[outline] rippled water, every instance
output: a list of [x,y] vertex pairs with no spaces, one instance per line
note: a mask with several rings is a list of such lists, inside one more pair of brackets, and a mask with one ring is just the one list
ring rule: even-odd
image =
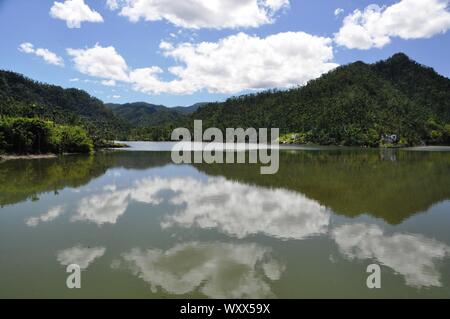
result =
[[[367,298],[394,297],[450,297],[450,151],[369,150],[328,148],[287,150],[280,151],[280,171],[275,175],[259,175],[259,166],[246,164],[217,164],[173,165],[167,144],[142,144],[133,150],[98,153],[93,156],[72,155],[53,159],[7,161],[0,164],[0,297],[90,297],[188,298],[199,297],[222,298],[260,298],[346,297]],[[66,265],[76,263],[82,268],[82,288],[70,290],[66,286]],[[382,288],[371,290],[366,287],[367,266],[374,263],[381,265]]]

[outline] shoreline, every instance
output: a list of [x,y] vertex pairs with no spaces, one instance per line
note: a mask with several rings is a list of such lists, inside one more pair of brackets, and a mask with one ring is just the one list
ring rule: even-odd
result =
[[[450,146],[446,145],[439,146],[437,145],[417,146],[403,147],[369,147],[347,146],[329,145],[297,144],[293,143],[287,144],[279,144],[280,149],[304,150],[337,149],[350,149],[373,150],[394,150],[417,151],[437,151],[450,152]],[[28,154],[24,155],[12,154],[0,154],[0,162],[11,160],[21,160],[44,159],[53,159],[63,155],[82,154],[80,153],[70,153],[54,154],[50,153],[48,154]],[[113,147],[106,147],[96,151],[115,150],[125,149],[134,150],[132,146],[125,144],[117,144]],[[137,141],[135,142],[152,143],[161,143],[157,141]],[[163,149],[158,151],[164,151]]]
[[0,161],[12,160],[23,159],[46,159],[55,158],[59,156],[56,154],[29,154],[25,155],[9,154],[0,154]]
[[[0,154],[0,162],[9,160],[13,160],[28,159],[26,160],[35,159],[49,159],[56,158],[62,155],[84,154],[82,153],[64,153],[58,154],[52,153],[48,153],[46,154],[25,154],[21,155],[17,154]],[[129,148],[130,146],[126,144],[122,143],[110,143],[93,152],[95,153],[102,150],[117,149]]]

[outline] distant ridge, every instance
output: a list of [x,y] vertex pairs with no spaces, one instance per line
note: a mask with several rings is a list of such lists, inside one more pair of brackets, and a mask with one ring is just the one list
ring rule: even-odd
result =
[[206,103],[197,103],[193,105],[185,107],[181,106],[175,107],[167,107],[163,105],[157,105],[144,102],[134,102],[136,103],[114,104],[112,103],[104,104],[110,109],[119,117],[136,126],[142,127],[149,126],[162,126],[181,121],[185,115],[191,114]]

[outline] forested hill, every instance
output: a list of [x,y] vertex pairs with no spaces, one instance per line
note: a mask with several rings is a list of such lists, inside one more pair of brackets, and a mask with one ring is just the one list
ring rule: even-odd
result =
[[203,119],[203,127],[217,127],[223,129],[230,127],[279,127],[282,134],[281,142],[368,146],[391,145],[395,146],[429,144],[450,144],[450,80],[438,74],[434,70],[409,59],[406,55],[399,53],[386,60],[373,64],[358,62],[339,67],[302,87],[285,90],[272,90],[259,93],[234,97],[220,103],[200,103],[184,108],[170,108],[143,102],[123,104],[107,104],[78,89],[64,89],[60,87],[36,82],[16,73],[0,70],[0,118],[38,118],[60,124],[75,125],[86,128],[95,143],[96,138],[152,140],[169,140],[173,129],[180,126],[191,127],[194,119]]
[[52,121],[61,124],[80,125],[86,128],[93,135],[97,135],[107,138],[115,138],[126,133],[129,125],[123,120],[114,115],[112,111],[105,107],[102,101],[90,95],[84,91],[76,89],[64,89],[58,86],[46,84],[34,81],[19,74],[12,72],[0,70],[0,115],[10,117],[23,117],[28,118],[37,117]]
[[305,86],[283,91],[274,90],[231,98],[222,103],[212,103],[202,107],[192,114],[191,119],[203,119],[203,127],[218,127],[222,129],[229,127],[279,127],[282,133],[296,133],[287,135],[289,142],[348,145],[378,146],[383,143],[382,135],[398,136],[395,143],[400,145],[437,144],[445,144],[450,142],[450,80],[438,74],[432,69],[416,63],[400,52],[385,61],[373,64],[358,62],[339,67],[317,79],[310,82]]
[[134,102],[136,103],[116,104],[112,103],[104,104],[110,109],[119,117],[136,127],[140,128],[173,125],[179,124],[186,119],[186,115],[192,114],[194,112],[200,107],[207,103],[199,103],[189,106],[168,107],[163,105],[157,105],[144,102]]
[[179,112],[183,114],[191,114],[197,110],[201,107],[207,104],[208,103],[202,102],[198,102],[200,103],[196,103],[190,106],[181,106],[173,107],[172,109]]
[[153,126],[162,126],[180,121],[184,117],[183,113],[171,108],[161,105],[156,105],[143,102],[134,102],[136,103],[116,104],[110,103],[105,105],[110,109],[119,117],[125,120],[134,126],[140,127]]
[[422,65],[411,60],[404,54],[399,53],[387,60],[379,62],[372,66],[373,69],[379,76],[393,84],[397,89],[403,92],[413,101],[417,103],[423,108],[430,111],[447,122],[450,122],[450,79],[440,75],[431,68]]

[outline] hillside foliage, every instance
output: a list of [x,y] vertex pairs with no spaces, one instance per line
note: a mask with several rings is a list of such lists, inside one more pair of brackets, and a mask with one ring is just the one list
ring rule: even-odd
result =
[[[286,143],[363,146],[369,147],[388,146],[405,146],[429,144],[450,144],[450,79],[443,77],[430,68],[417,63],[401,52],[386,60],[373,64],[357,62],[339,67],[304,86],[285,90],[272,90],[229,98],[225,102],[209,103],[198,103],[188,107],[169,108],[143,102],[123,104],[106,104],[81,90],[63,88],[34,81],[19,74],[7,71],[0,71],[0,116],[4,118],[2,123],[8,123],[14,118],[23,126],[27,117],[40,125],[48,121],[65,128],[72,127],[72,131],[85,130],[95,147],[101,147],[105,140],[141,140],[164,141],[170,140],[172,130],[177,127],[192,128],[195,119],[203,120],[203,127],[232,128],[279,128],[282,135],[280,141]],[[22,145],[15,145],[17,149],[30,149]],[[39,125],[35,130],[41,130]]]
[[92,140],[86,131],[82,127],[71,125],[59,125],[47,120],[37,119],[39,118],[2,117],[0,120],[0,152],[20,154],[63,153],[89,153],[93,151],[94,145]]
[[212,103],[200,108],[192,114],[192,119],[203,119],[203,127],[217,127],[223,129],[227,127],[278,127],[282,134],[294,134],[300,138],[294,142],[302,143],[365,146],[380,146],[383,142],[382,135],[398,135],[397,144],[404,145],[435,144],[450,144],[450,80],[438,74],[433,70],[410,60],[406,55],[399,53],[385,61],[370,65],[362,62],[356,62],[345,66],[341,66],[304,86],[287,90],[273,90],[231,98],[222,103]]

